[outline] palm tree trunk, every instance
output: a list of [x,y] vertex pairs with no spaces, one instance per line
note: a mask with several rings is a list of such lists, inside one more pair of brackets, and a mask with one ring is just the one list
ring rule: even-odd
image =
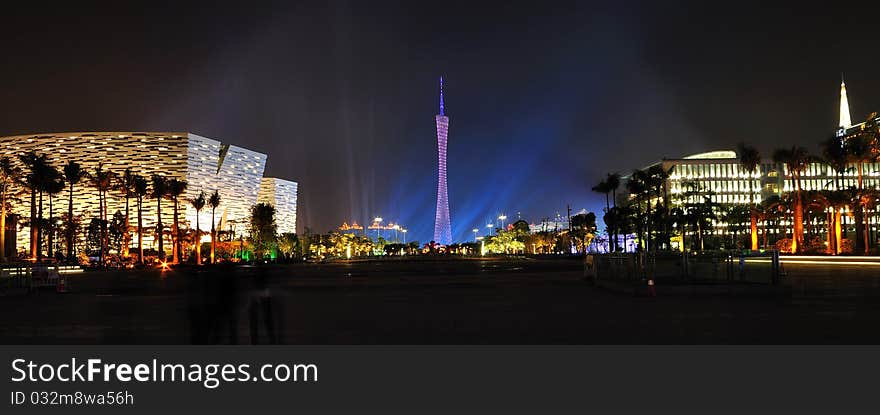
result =
[[757,214],[754,197],[753,185],[754,179],[751,177],[749,177],[750,207],[750,221],[751,243],[751,250],[758,250],[758,233],[757,218]]
[[867,244],[866,231],[864,219],[864,212],[862,208],[862,203],[861,199],[863,190],[863,167],[861,162],[857,163],[858,192],[854,208],[854,217],[856,236],[855,251],[867,253],[868,249]]
[[173,216],[172,239],[172,254],[174,263],[179,263],[181,254],[180,251],[180,236],[178,224],[178,205],[177,198],[173,198]]
[[216,236],[215,227],[215,208],[212,208],[212,212],[211,235],[210,262],[212,265],[215,261],[215,240]]
[[157,226],[158,250],[159,259],[164,260],[165,258],[165,254],[163,240],[164,239],[162,222],[161,211],[161,197],[157,197],[157,217],[158,221]]
[[142,207],[142,197],[138,195],[137,201],[138,223],[138,248],[139,262],[142,266],[144,264],[143,245],[143,240]]
[[[614,248],[614,252],[616,252],[618,247],[619,237],[619,230],[616,222],[615,221],[613,242]],[[611,202],[613,208],[616,208],[616,189],[612,189],[612,195]],[[624,242],[624,253],[626,250],[626,236]]]
[[[7,258],[6,257],[6,196],[7,190],[4,190],[0,196],[0,262],[6,262]],[[8,183],[7,188],[8,190]]]
[[67,256],[66,258],[69,263],[72,263],[74,239],[74,231],[73,226],[74,222],[73,217],[73,184],[71,181],[69,189],[68,212],[68,221],[66,233],[67,251]]
[[109,252],[109,219],[108,213],[109,209],[108,204],[107,194],[106,189],[103,193],[103,212],[102,210],[103,218],[102,227],[104,236],[102,241],[103,245],[103,250],[105,257]]
[[53,199],[51,192],[49,195],[49,209],[48,232],[48,245],[47,249],[50,260],[54,257],[53,247],[54,241],[54,223],[53,216],[54,218]]
[[41,190],[39,193],[38,219],[37,232],[37,262],[42,262],[42,241],[43,215],[42,213],[43,193]]
[[36,192],[36,188],[32,188],[31,191],[30,221],[30,230],[31,240],[30,244],[31,258],[36,260],[37,256],[37,228],[36,224],[37,220]]
[[826,218],[827,246],[826,253],[829,254],[834,255],[835,251],[834,241],[834,221],[833,212],[826,212]]
[[652,229],[651,216],[651,210],[650,193],[648,196],[646,212],[646,237],[645,246],[646,244],[645,250],[646,252],[650,251],[651,247],[652,247],[651,242],[651,233]]
[[792,253],[798,253],[802,250],[803,242],[804,225],[803,222],[803,208],[801,191],[800,178],[799,174],[795,174],[796,184],[796,196],[794,217],[792,247]]
[[663,223],[664,230],[664,234],[665,250],[671,250],[671,235],[670,218],[668,186],[666,181],[664,181],[663,188],[664,224]]
[[106,200],[105,202],[103,191],[99,191],[99,209],[100,233],[100,259],[102,267],[104,264],[106,252],[105,243],[105,233],[106,235],[105,226],[106,222],[105,207]]
[[128,191],[129,190],[125,189],[126,194],[125,197],[125,207],[124,228],[123,241],[122,256],[127,259],[129,255],[130,240],[129,223],[129,198]]
[[842,209],[835,208],[834,216],[835,230],[835,251],[838,256],[842,252],[842,226],[841,222],[842,218]]
[[704,249],[703,234],[701,221],[697,220],[697,227],[698,239],[700,247],[700,248],[701,253]]
[[863,233],[864,243],[864,254],[868,255],[870,251],[869,237],[870,233],[870,221],[869,223],[870,215],[867,206],[859,208],[864,210],[863,217],[864,223],[863,227],[864,231]]
[[194,240],[196,257],[196,261],[197,265],[202,265],[201,258],[201,251],[200,247],[201,247],[200,237],[199,210],[196,210],[196,231]]

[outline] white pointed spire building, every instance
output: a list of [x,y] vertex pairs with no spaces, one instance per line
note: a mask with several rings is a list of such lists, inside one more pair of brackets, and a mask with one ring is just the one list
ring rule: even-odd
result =
[[848,101],[847,96],[845,83],[842,78],[840,89],[840,102],[839,125],[839,129],[846,130],[852,126]]

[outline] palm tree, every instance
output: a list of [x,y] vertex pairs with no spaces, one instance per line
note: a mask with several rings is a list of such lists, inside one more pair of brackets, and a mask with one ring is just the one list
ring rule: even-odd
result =
[[70,160],[64,165],[63,170],[64,178],[68,185],[68,209],[67,224],[65,232],[67,253],[66,257],[69,262],[73,261],[73,255],[74,241],[76,236],[75,231],[73,211],[73,202],[74,186],[83,179],[88,177],[88,173],[77,162]]
[[31,170],[21,183],[31,191],[31,218],[30,222],[31,234],[31,257],[38,261],[42,261],[42,243],[43,229],[45,226],[42,209],[43,195],[52,184],[51,183],[60,179],[60,173],[49,163],[48,158],[44,155],[38,155],[32,151],[18,156],[20,161]]
[[215,218],[215,212],[216,208],[221,204],[221,198],[219,193],[216,189],[210,196],[208,200],[208,204],[211,208],[212,221],[211,226],[211,241],[210,262],[213,264],[215,261],[215,247],[216,243]]
[[802,200],[801,175],[806,169],[810,161],[810,157],[805,149],[799,146],[795,146],[788,149],[779,149],[774,152],[773,157],[774,162],[784,164],[790,175],[791,175],[792,187],[795,194],[792,243],[792,253],[797,253],[801,251],[804,242],[803,204]]
[[[611,210],[610,200],[609,198],[612,190],[607,180],[601,180],[599,183],[592,187],[592,191],[603,194],[605,195],[606,205],[604,212],[607,215],[603,216],[603,220],[607,218],[611,219],[615,216],[607,216]],[[613,240],[614,233],[613,228],[610,223],[606,219],[606,232],[609,237],[609,248],[612,252],[616,251]]]
[[[37,260],[42,262],[43,251],[42,246],[43,242],[44,228],[48,234],[51,233],[52,228],[49,223],[51,220],[51,192],[60,192],[63,188],[63,181],[59,186],[58,182],[62,180],[60,172],[48,162],[39,166],[39,172],[37,177],[39,196],[37,231]],[[43,198],[44,194],[49,194],[50,204],[50,219],[44,218],[43,209]],[[49,246],[50,256],[52,250]],[[52,243],[50,234],[49,242]]]
[[195,247],[196,261],[197,265],[201,265],[201,236],[199,220],[200,212],[206,205],[206,199],[204,191],[200,191],[199,195],[195,198],[190,199],[190,203],[196,212],[196,228],[194,242]]
[[55,221],[53,201],[54,197],[64,191],[65,185],[62,175],[55,169],[54,177],[46,183],[44,188],[49,197],[49,218],[47,223],[48,239],[48,255],[50,258],[54,258],[55,231]]
[[[662,241],[667,250],[670,245],[669,214],[669,198],[667,182],[674,168],[665,169],[661,164],[654,164],[646,170],[649,179],[650,187],[649,191],[659,200],[655,205],[657,214],[654,216],[663,224],[663,230]],[[655,252],[660,244],[659,236],[653,245]],[[663,212],[660,211],[660,197],[663,201]],[[654,231],[659,233],[659,230]]]
[[[616,194],[617,190],[620,186],[621,182],[621,178],[620,174],[616,173],[606,174],[606,182],[609,189],[612,195],[611,201],[612,203],[612,207],[616,207]],[[619,235],[619,229],[614,228],[614,236],[613,243],[616,251],[618,243]]]
[[158,240],[158,255],[161,260],[165,260],[164,241],[161,208],[161,202],[163,198],[167,197],[169,189],[168,188],[168,180],[163,176],[154,174],[151,178],[153,191],[152,196],[157,202],[157,221],[156,236]]
[[822,142],[822,160],[835,171],[834,190],[841,190],[842,188],[840,181],[840,177],[846,172],[848,165],[848,158],[844,144],[839,137],[830,137]]
[[118,189],[123,193],[125,200],[125,208],[123,228],[124,228],[121,255],[125,258],[129,257],[130,241],[130,234],[129,215],[130,211],[129,206],[129,200],[132,195],[132,191],[134,175],[132,171],[131,167],[127,167],[120,179]]
[[36,260],[38,256],[38,241],[37,194],[43,179],[42,175],[45,171],[49,161],[45,155],[31,151],[18,156],[20,161],[29,171],[27,174],[20,177],[21,185],[30,190],[30,218],[29,222],[30,232],[30,255],[32,259]]
[[[620,185],[620,175],[616,173],[612,174],[610,173],[606,175],[606,179],[601,181],[595,186],[592,189],[593,191],[604,194],[606,198],[606,206],[605,213],[608,214],[611,210],[612,207],[616,207],[616,192]],[[605,221],[606,225],[606,231],[609,235],[610,243],[609,245],[612,252],[617,251],[617,231],[616,227],[610,224],[609,221]],[[615,214],[607,216],[614,223],[620,222],[615,219],[621,215]],[[609,204],[609,193],[611,196],[611,201]]]
[[592,191],[598,193],[605,195],[606,205],[605,211],[610,210],[610,197],[611,189],[606,180],[601,180],[600,182],[591,188]]
[[842,226],[841,222],[843,209],[849,202],[851,198],[846,191],[838,190],[822,190],[821,197],[827,212],[826,217],[827,229],[828,253],[834,255],[840,255],[842,248],[841,244],[842,240]]
[[[879,134],[878,134],[877,113],[871,113],[859,132],[859,133],[846,139],[844,148],[848,161],[856,165],[857,177],[858,200],[864,199],[865,188],[863,182],[863,163],[871,163],[877,159],[875,149]],[[868,213],[863,204],[854,204],[854,218],[856,233],[855,250],[867,254],[870,248],[868,234]]]
[[704,237],[705,233],[711,230],[712,222],[716,217],[717,205],[713,202],[711,197],[714,193],[703,188],[697,181],[688,180],[681,183],[685,190],[680,196],[681,204],[682,208],[677,208],[675,213],[681,230],[683,250],[687,252],[687,224],[691,227],[692,237],[691,250],[698,245],[700,252],[704,250],[705,245]]
[[179,197],[185,193],[188,182],[174,178],[173,178],[168,181],[168,197],[173,201],[173,225],[172,229],[173,261],[176,263],[181,262],[182,252],[181,234],[179,226]]
[[760,164],[760,155],[757,149],[746,145],[743,143],[738,144],[736,152],[739,158],[740,165],[747,174],[749,186],[750,204],[750,221],[751,243],[751,250],[758,250],[757,210],[754,192],[754,175]]
[[107,193],[114,188],[115,175],[112,171],[104,169],[103,163],[99,163],[94,174],[91,178],[94,187],[98,190],[99,196],[99,217],[101,229],[100,232],[101,237],[100,252],[100,261],[103,266],[109,242],[109,233],[107,227],[108,223],[107,216]]
[[140,264],[144,265],[143,242],[143,224],[142,220],[143,199],[148,193],[148,183],[145,177],[137,175],[132,175],[131,185],[132,194],[136,197],[137,217],[138,253],[138,260]]
[[637,205],[634,212],[635,216],[635,222],[638,241],[637,244],[640,250],[646,248],[642,246],[644,241],[643,232],[643,221],[642,216],[641,201],[645,196],[648,189],[647,178],[647,174],[642,170],[636,170],[633,171],[626,183],[626,188]]
[[9,158],[4,156],[0,160],[0,262],[6,262],[6,227],[7,205],[12,195],[12,191],[13,187],[20,175],[19,169],[15,168]]

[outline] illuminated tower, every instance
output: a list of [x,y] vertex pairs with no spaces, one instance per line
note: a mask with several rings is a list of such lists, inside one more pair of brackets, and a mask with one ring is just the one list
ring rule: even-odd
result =
[[439,114],[435,116],[436,127],[437,131],[438,153],[438,184],[437,203],[435,220],[434,235],[433,239],[437,243],[445,245],[451,244],[452,240],[451,233],[451,223],[449,209],[447,187],[447,171],[446,167],[447,153],[447,139],[449,122],[449,118],[445,115],[445,111],[443,97],[443,79],[441,76],[440,81],[440,107]]
[[842,78],[840,88],[840,97],[839,128],[843,130],[850,128],[852,126],[845,84]]

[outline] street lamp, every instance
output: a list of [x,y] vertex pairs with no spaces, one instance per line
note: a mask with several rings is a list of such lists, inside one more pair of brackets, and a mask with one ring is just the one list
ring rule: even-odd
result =
[[404,246],[406,243],[406,234],[408,230],[404,228],[400,230],[403,234],[403,240]]
[[504,226],[504,222],[507,218],[507,216],[502,214],[498,218],[501,222],[501,228],[502,230],[505,229]]
[[376,223],[377,233],[377,244],[380,237],[380,233],[381,227],[380,225],[383,220],[381,217],[378,217],[374,218],[374,223]]
[[486,226],[488,230],[487,233],[487,235],[491,235],[491,232],[494,227],[494,224],[492,223],[488,223]]
[[398,236],[398,232],[400,229],[400,228],[399,224],[394,224],[392,228],[394,229],[395,233],[395,242],[399,242]]
[[475,241],[476,243],[477,239],[477,238],[479,230],[478,228],[475,228],[471,231],[473,231],[475,236],[474,235]]

